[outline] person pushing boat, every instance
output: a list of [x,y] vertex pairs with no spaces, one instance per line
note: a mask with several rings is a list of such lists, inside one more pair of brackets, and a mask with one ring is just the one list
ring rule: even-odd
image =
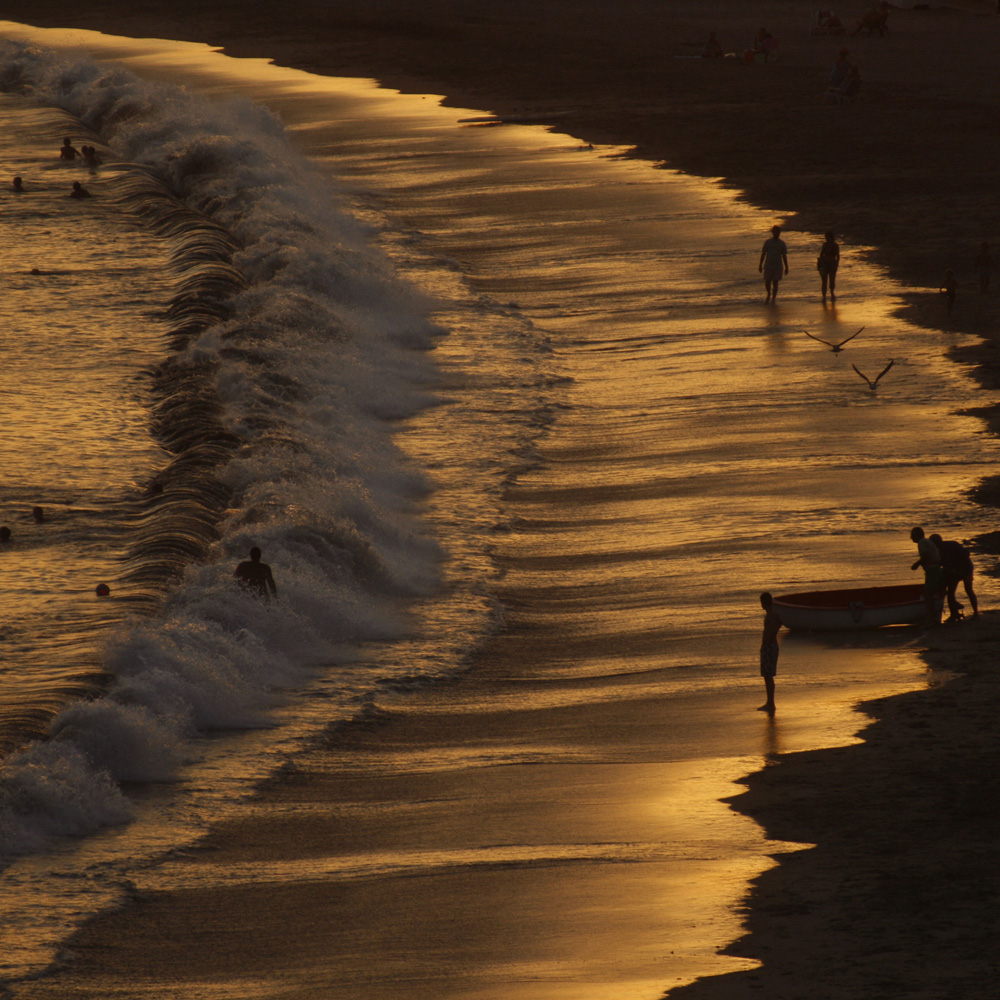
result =
[[922,527],[914,526],[910,534],[911,540],[918,546],[918,558],[911,566],[911,570],[915,570],[922,565],[925,574],[923,595],[926,611],[926,623],[930,625],[940,624],[941,612],[940,598],[945,589],[945,578],[940,553],[937,547],[925,534]]

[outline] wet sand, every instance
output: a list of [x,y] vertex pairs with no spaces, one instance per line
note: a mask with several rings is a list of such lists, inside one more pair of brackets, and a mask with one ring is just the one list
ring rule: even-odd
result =
[[[584,2],[567,5],[374,2],[361,12],[343,0],[283,5],[280,25],[264,6],[172,4],[169,18],[153,3],[72,5],[41,0],[30,13],[37,25],[77,25],[115,33],[183,38],[225,45],[233,54],[264,55],[317,72],[371,76],[399,89],[447,94],[452,103],[518,116],[537,115],[583,139],[633,144],[638,154],[690,172],[724,177],[756,203],[787,214],[793,268],[795,229],[834,230],[848,244],[876,247],[873,256],[913,290],[908,307],[914,319],[983,335],[984,347],[964,350],[960,360],[977,364],[987,409],[997,382],[997,290],[978,296],[972,263],[981,240],[996,240],[1000,138],[995,60],[1000,18],[957,10],[893,11],[887,37],[811,37],[814,3],[761,3],[748,18],[741,3],[673,4]],[[732,998],[750,994],[790,998],[987,996],[997,972],[992,937],[998,888],[997,796],[997,618],[989,612],[978,622],[940,631],[928,656],[933,666],[962,676],[929,691],[874,703],[864,745],[782,756],[779,764],[752,776],[734,806],[761,823],[768,838],[818,844],[813,850],[782,855],[780,865],[758,878],[747,904],[748,936],[727,950],[762,960],[763,967],[680,988],[675,996]],[[219,922],[203,910],[206,894],[161,897],[88,927],[76,944],[82,961],[109,995],[133,995],[128,984],[176,972],[179,956],[242,910],[238,894],[211,897]],[[763,66],[692,59],[710,29],[730,48],[745,46],[762,21],[782,41],[779,63]],[[846,43],[865,71],[864,99],[848,107],[827,107],[821,97],[833,56]],[[210,846],[239,860],[261,860],[273,837],[243,859],[253,827],[219,832]],[[945,267],[954,267],[962,283],[956,312],[947,318],[936,291]],[[238,944],[254,928],[233,921],[228,971],[254,973]],[[275,926],[293,918],[302,901],[271,892]],[[56,982],[32,995],[75,996]],[[278,954],[260,956],[260,969],[281,962]],[[174,941],[172,956],[163,952],[162,936]],[[304,945],[324,954],[322,937]],[[448,928],[432,925],[427,941]],[[330,903],[317,897],[303,911]]]

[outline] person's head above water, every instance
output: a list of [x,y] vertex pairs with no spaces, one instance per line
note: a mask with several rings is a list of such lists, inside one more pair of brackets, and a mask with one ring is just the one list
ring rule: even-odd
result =
[[44,520],[44,513],[43,508],[39,506],[32,507],[32,516],[36,523],[42,523]]
[[9,542],[11,538],[11,529],[5,525],[0,528],[0,542]]
[[919,526],[916,526],[912,528],[910,535],[912,541],[917,542],[924,538],[924,532],[923,528]]

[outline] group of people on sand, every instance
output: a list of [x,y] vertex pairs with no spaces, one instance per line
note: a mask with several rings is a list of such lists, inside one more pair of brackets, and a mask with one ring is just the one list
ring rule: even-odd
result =
[[[758,270],[762,273],[765,287],[765,304],[776,303],[780,280],[789,273],[787,246],[781,236],[782,228],[775,224],[771,229],[771,237],[764,241],[759,257]],[[827,231],[819,250],[816,264],[821,284],[821,294],[824,304],[829,293],[830,301],[836,301],[836,282],[840,261],[840,247],[833,232]],[[974,262],[980,293],[985,294],[989,289],[993,264],[988,241],[983,241]],[[958,284],[954,270],[949,268],[945,272],[939,291],[944,299],[948,313],[952,312],[957,296]]]
[[[972,610],[972,618],[978,617],[978,599],[973,587],[974,567],[969,550],[959,541],[945,540],[937,533],[926,536],[922,526],[914,526],[909,537],[917,545],[918,559],[910,566],[913,571],[922,566],[924,573],[923,599],[925,606],[925,624],[931,626],[940,625],[943,605],[946,600],[949,611],[947,622],[958,622],[964,617],[964,606],[957,599],[958,585],[962,584]],[[779,652],[778,636],[783,624],[774,604],[773,594],[764,591],[759,598],[764,617],[759,658],[761,676],[765,684],[766,702],[758,709],[773,715],[775,711],[775,681]]]
[[[788,274],[787,244],[781,238],[782,227],[775,225],[771,227],[771,237],[764,242],[759,258],[758,269],[763,276],[766,294],[765,303],[774,304],[777,300],[778,290],[781,279]],[[821,295],[825,303],[828,293],[832,301],[836,298],[836,278],[840,263],[840,248],[833,233],[828,231],[824,236],[824,241],[819,250],[817,261],[817,267],[821,281]]]

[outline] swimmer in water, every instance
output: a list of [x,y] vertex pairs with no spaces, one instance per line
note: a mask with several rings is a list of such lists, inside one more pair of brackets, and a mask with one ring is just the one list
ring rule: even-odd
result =
[[268,600],[277,596],[276,585],[269,565],[261,562],[261,550],[255,546],[250,551],[250,560],[239,563],[233,574],[241,586]]
[[73,146],[69,137],[65,137],[59,153],[60,159],[67,161],[74,161],[81,153]]
[[78,180],[73,183],[73,188],[69,196],[73,198],[80,199],[87,198],[91,196],[89,191],[85,188],[82,185]]

